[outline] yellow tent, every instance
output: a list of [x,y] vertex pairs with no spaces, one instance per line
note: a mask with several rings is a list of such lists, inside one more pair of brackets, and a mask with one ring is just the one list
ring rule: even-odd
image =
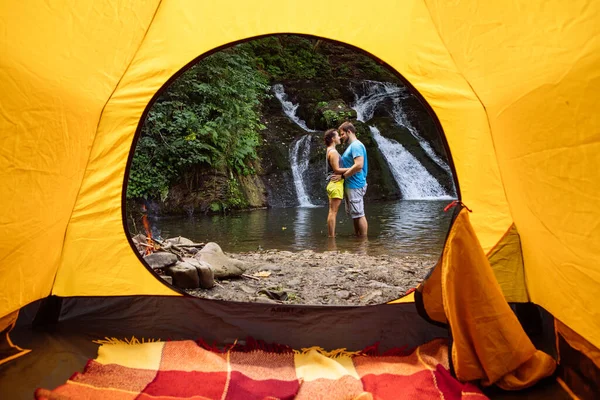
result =
[[[199,57],[222,46],[261,35],[288,33],[313,35],[355,46],[377,57],[406,78],[431,107],[444,130],[459,183],[461,200],[469,207],[474,242],[488,257],[508,302],[531,302],[555,317],[558,335],[600,369],[600,207],[600,117],[600,3],[587,0],[501,2],[417,0],[367,2],[329,1],[247,1],[137,0],[91,2],[58,1],[52,2],[4,2],[0,7],[0,94],[0,170],[4,179],[0,189],[1,224],[0,245],[0,329],[12,326],[16,310],[51,295],[77,303],[91,315],[106,311],[111,298],[158,302],[180,295],[147,271],[128,241],[122,218],[123,186],[136,129],[154,95],[176,74]],[[229,314],[233,306],[202,301],[200,307]],[[385,314],[405,304],[377,306]],[[238,317],[220,322],[242,327]]]

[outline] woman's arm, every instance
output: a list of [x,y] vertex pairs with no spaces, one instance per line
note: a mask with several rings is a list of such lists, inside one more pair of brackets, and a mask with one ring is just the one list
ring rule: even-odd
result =
[[[335,174],[340,174],[340,175],[347,171],[350,168],[340,168],[339,163],[339,153],[336,151],[330,151],[327,156],[330,164]],[[333,153],[333,158],[332,156]]]

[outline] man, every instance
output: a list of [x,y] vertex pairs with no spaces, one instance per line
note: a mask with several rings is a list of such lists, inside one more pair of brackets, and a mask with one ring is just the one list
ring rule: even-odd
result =
[[349,144],[342,156],[342,167],[349,169],[341,175],[334,176],[332,180],[345,179],[345,185],[344,183],[346,211],[353,220],[355,235],[362,237],[367,237],[368,225],[364,210],[364,197],[367,187],[366,179],[368,171],[368,163],[366,149],[364,145],[356,138],[356,128],[349,122],[344,122],[338,129],[341,141]]

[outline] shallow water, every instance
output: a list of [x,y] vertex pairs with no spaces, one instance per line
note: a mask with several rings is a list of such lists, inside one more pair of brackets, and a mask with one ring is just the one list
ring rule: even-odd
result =
[[366,205],[366,213],[369,225],[369,240],[360,240],[353,236],[352,221],[346,216],[342,204],[337,219],[337,238],[328,239],[326,221],[328,209],[324,207],[306,208],[283,208],[248,211],[225,216],[165,217],[151,218],[153,231],[163,237],[183,236],[198,242],[216,241],[225,252],[233,253],[238,252],[273,249],[293,251],[310,250],[319,251],[336,250],[363,253],[370,255],[415,256],[423,256],[427,258],[436,258],[440,255],[451,218],[451,213],[444,213],[443,209],[450,201],[429,201],[407,200],[384,203],[375,203]]

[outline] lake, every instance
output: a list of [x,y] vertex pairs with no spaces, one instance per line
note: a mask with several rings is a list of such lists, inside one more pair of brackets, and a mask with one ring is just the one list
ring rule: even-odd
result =
[[327,207],[301,208],[274,208],[234,213],[229,215],[165,217],[154,217],[150,220],[154,234],[160,234],[163,238],[182,236],[197,242],[207,242],[212,241],[218,243],[224,251],[231,253],[272,249],[293,251],[312,250],[320,252],[330,250],[347,251],[371,255],[414,256],[437,259],[441,253],[451,219],[452,212],[444,213],[443,209],[451,200],[435,201],[403,200],[391,202],[367,204],[365,209],[369,225],[369,238],[365,241],[354,237],[352,222],[346,215],[342,204],[337,219],[337,238],[328,239],[326,221],[328,211]]

